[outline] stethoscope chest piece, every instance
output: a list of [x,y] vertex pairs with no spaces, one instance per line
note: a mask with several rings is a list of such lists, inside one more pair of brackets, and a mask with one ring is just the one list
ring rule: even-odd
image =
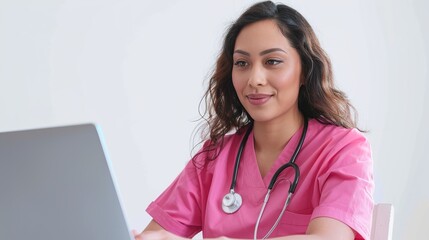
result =
[[230,214],[235,212],[240,208],[242,204],[242,200],[241,196],[233,191],[231,191],[223,197],[222,202],[222,208],[224,212]]

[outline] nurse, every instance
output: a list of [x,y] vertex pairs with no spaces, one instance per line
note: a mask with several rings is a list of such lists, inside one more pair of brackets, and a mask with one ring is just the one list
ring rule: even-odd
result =
[[[367,140],[357,127],[353,115],[354,109],[343,92],[335,88],[330,61],[309,24],[302,15],[288,6],[267,1],[255,4],[245,11],[229,28],[205,97],[208,110],[204,116],[207,120],[208,136],[203,146],[169,187],[147,207],[147,211],[153,219],[142,233],[134,233],[136,240],[157,239],[188,239],[202,231],[204,239],[245,239],[262,238],[293,240],[304,239],[324,239],[328,240],[369,239],[373,204],[373,191],[372,162],[370,146]],[[292,168],[285,169],[278,177],[257,227],[257,222],[271,178],[282,165],[288,163],[297,147],[307,119],[308,129],[300,151],[295,160],[300,172],[298,184],[289,204],[276,225],[276,221],[280,215],[295,175]],[[234,165],[241,142],[245,144],[241,155],[234,190],[242,196],[242,205],[236,212],[228,213],[223,210],[222,203],[225,194],[229,193],[235,170]],[[243,141],[244,135],[249,129],[249,137]]]

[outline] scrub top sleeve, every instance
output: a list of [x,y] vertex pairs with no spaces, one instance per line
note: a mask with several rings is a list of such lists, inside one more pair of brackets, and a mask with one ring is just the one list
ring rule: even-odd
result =
[[320,201],[313,212],[312,219],[319,217],[330,217],[341,221],[351,227],[355,233],[355,239],[369,239],[371,224],[373,205],[373,192],[374,188],[373,175],[373,169],[370,145],[363,135],[354,130],[352,136],[348,136],[344,139],[336,146],[332,150],[330,159],[326,159],[328,166],[321,170],[321,173],[318,178],[318,183],[320,194]]
[[201,219],[201,200],[200,185],[196,168],[191,160],[189,161],[185,168],[166,190],[153,202],[148,207],[146,210],[151,217],[161,226],[168,231],[180,236],[191,238],[196,234],[201,231],[202,222]]

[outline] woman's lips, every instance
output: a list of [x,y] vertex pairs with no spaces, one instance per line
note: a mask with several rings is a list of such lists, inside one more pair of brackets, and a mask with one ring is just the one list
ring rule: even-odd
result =
[[267,94],[250,94],[246,96],[249,102],[253,105],[261,105],[267,102],[272,96],[273,95]]

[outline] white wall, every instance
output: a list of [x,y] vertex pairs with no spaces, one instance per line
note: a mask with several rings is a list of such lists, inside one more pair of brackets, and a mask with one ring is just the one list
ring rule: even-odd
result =
[[[150,1],[126,0],[38,0],[0,0],[0,131],[87,122],[96,122],[102,126],[131,228],[141,229],[151,220],[145,212],[146,207],[174,178],[189,159],[193,143],[191,139],[198,117],[198,104],[204,90],[205,82],[220,48],[221,37],[228,24],[254,1],[223,0],[217,1],[180,0]],[[372,143],[377,187],[375,195],[377,202],[393,202],[396,209],[394,239],[425,239],[425,227],[429,221],[429,192],[426,185],[429,181],[429,160],[426,153],[429,144],[429,106],[428,64],[429,50],[429,17],[425,12],[429,7],[429,3],[422,0],[394,1],[381,0],[321,1],[296,1],[286,1],[301,12],[311,23],[332,60],[338,86],[348,94],[360,114],[360,125],[370,131],[367,135]]]

